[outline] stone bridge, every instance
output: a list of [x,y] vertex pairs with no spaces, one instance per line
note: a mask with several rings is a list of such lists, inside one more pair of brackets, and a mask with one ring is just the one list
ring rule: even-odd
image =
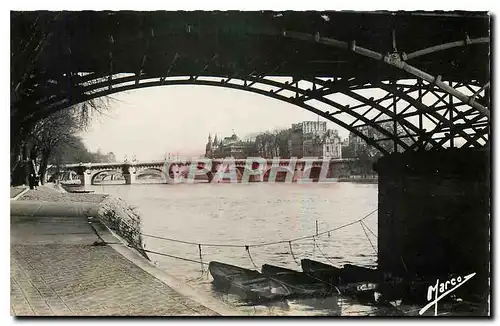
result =
[[[231,181],[228,177],[230,166],[234,163],[235,177],[239,183],[245,180],[251,182],[288,181],[295,182],[300,179],[309,179],[316,182],[321,175],[326,178],[334,178],[347,175],[349,170],[349,164],[355,161],[354,159],[326,159],[314,158],[292,159],[265,159],[261,158],[239,159],[211,159],[201,158],[192,160],[178,160],[131,162],[99,163],[80,163],[63,165],[62,169],[66,171],[74,171],[78,176],[82,185],[91,185],[96,184],[100,177],[110,175],[122,175],[126,184],[134,184],[142,175],[155,174],[159,176],[167,183],[175,183],[184,177],[187,181],[190,173],[193,177],[191,181],[224,182]],[[55,173],[55,166],[48,168],[49,174]],[[221,177],[217,178],[218,172]]]

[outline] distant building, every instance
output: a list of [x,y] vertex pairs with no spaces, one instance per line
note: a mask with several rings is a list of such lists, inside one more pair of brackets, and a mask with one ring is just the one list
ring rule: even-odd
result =
[[[363,148],[367,146],[366,141],[357,135],[352,132],[350,132],[349,137],[348,144],[352,149],[355,152],[359,151],[360,148]],[[369,126],[364,126],[357,129],[364,135],[370,138],[374,138],[375,137],[375,133],[373,128]]]
[[244,150],[246,146],[246,144],[239,139],[236,134],[232,133],[234,134],[230,137],[225,137],[222,141],[222,148],[220,149],[221,153],[221,157],[223,157],[244,158]]
[[305,157],[322,157],[322,145],[321,134],[315,133],[303,133],[303,142],[302,146],[303,148],[303,152],[302,156]]
[[323,137],[322,141],[323,149],[323,153],[322,157],[326,158],[330,158],[337,159],[342,158],[342,142],[337,130],[328,130]]
[[222,158],[231,157],[239,159],[241,158],[245,158],[245,150],[248,145],[248,143],[240,140],[238,136],[234,132],[233,135],[225,138],[219,142],[216,135],[213,141],[209,133],[208,141],[206,147],[205,157],[210,158]]
[[327,128],[326,121],[304,121],[296,124],[292,124],[292,130],[293,128],[302,129],[303,134],[308,134],[312,133],[313,134],[322,135],[327,132]]
[[292,157],[312,157],[335,158],[342,158],[342,142],[336,130],[327,129],[326,122],[314,121],[304,121],[296,124],[292,124],[291,135],[289,142],[289,150]]
[[214,154],[213,147],[216,143],[215,144],[215,140],[213,144],[211,134],[209,134],[208,139],[208,141],[206,145],[205,157],[209,158],[213,158],[213,152]]
[[302,125],[298,124],[292,124],[291,132],[290,134],[290,138],[288,142],[290,156],[293,157],[303,157],[303,134]]
[[261,133],[244,141],[240,140],[237,135],[233,132],[232,136],[224,138],[219,142],[216,135],[213,141],[211,135],[208,136],[208,141],[206,145],[205,157],[210,158],[222,158],[231,157],[239,159],[249,156],[256,156],[268,158],[279,157],[286,158],[295,157],[299,158],[306,157],[320,157],[333,159],[342,158],[342,142],[336,130],[327,129],[326,122],[312,121],[305,121],[291,125],[291,129],[278,131],[273,133],[269,132]]

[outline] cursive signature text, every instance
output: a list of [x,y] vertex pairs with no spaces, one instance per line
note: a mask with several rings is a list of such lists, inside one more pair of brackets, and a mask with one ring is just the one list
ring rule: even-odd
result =
[[[435,316],[437,316],[437,303],[444,297],[449,294],[462,285],[477,274],[475,272],[470,274],[463,277],[459,276],[451,279],[443,283],[439,283],[439,279],[437,279],[436,283],[433,287],[432,285],[428,287],[427,298],[430,302],[419,311],[420,316],[431,307],[434,305],[435,309]],[[452,288],[448,289],[448,286],[452,286]]]

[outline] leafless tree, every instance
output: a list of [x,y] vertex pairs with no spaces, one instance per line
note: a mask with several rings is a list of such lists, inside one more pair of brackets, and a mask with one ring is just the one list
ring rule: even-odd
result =
[[[86,130],[93,116],[98,116],[105,113],[109,106],[109,98],[98,98],[64,109],[58,111],[38,120],[28,128],[24,128],[23,135],[17,138],[13,149],[11,146],[11,153],[14,157],[15,163],[11,167],[12,183],[27,182],[27,176],[32,173],[33,165],[40,164],[39,172],[40,178],[43,182],[50,157],[58,147],[71,145],[74,140],[74,136],[77,132]],[[23,167],[18,166],[20,161]]]

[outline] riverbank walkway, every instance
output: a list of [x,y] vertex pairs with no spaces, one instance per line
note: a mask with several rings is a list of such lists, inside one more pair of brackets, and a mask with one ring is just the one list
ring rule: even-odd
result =
[[16,197],[20,196],[22,193],[28,189],[28,187],[23,186],[19,186],[17,187],[10,187],[10,198],[11,200],[16,199]]
[[[134,257],[139,256],[116,238],[97,220],[89,220],[83,216],[34,216],[29,210],[23,215],[20,201],[16,201],[16,215],[11,215],[11,315],[20,316],[106,316],[114,315],[123,316],[206,316],[232,313],[223,309],[210,309],[175,290],[124,256],[122,252],[127,252]],[[114,250],[120,246],[122,253]]]

